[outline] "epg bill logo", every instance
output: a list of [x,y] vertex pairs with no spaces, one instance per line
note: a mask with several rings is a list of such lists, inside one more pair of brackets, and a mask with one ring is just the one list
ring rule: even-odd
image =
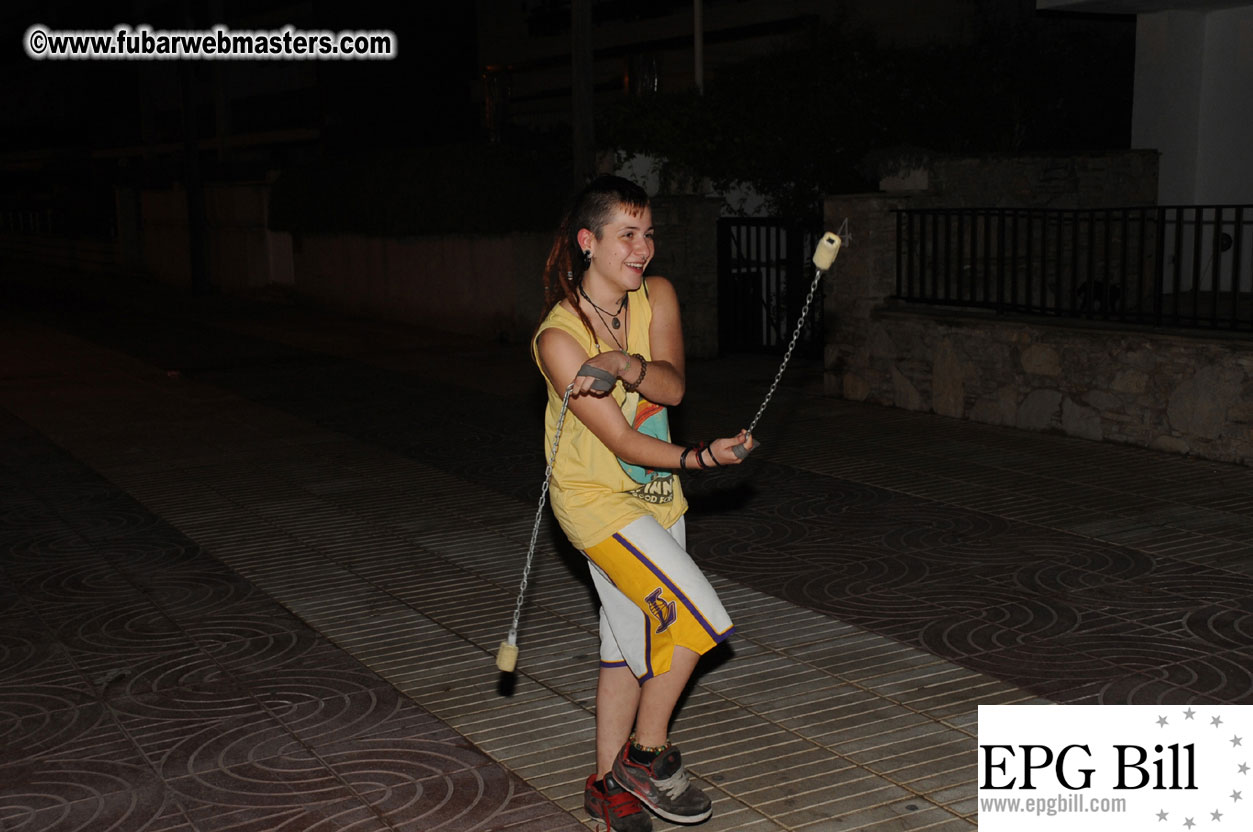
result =
[[[1049,745],[1023,744],[1018,746],[981,744],[981,768],[980,789],[1018,789],[1029,791],[1040,788],[1033,781],[1032,774],[1041,770],[1050,771],[1055,784],[1070,791],[1091,789],[1097,768],[1080,768],[1081,762],[1095,763],[1091,743],[1067,745],[1055,754]],[[1114,790],[1137,790],[1142,788],[1195,790],[1195,744],[1180,745],[1176,743],[1169,746],[1157,744],[1152,747],[1152,760],[1148,748],[1136,745],[1113,744],[1113,767],[1115,773]],[[1011,766],[1022,775],[1008,773]]]
[[1108,832],[1113,829],[1253,830],[1253,709],[1241,706],[979,706],[978,824],[981,830],[1052,830]]

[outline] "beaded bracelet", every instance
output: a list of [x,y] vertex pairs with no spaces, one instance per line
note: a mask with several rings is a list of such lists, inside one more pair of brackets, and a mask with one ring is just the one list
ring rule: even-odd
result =
[[638,378],[632,383],[628,383],[624,378],[623,383],[624,389],[629,392],[635,392],[644,381],[647,371],[648,362],[644,359],[642,355],[637,353],[629,355],[640,363],[640,372]]

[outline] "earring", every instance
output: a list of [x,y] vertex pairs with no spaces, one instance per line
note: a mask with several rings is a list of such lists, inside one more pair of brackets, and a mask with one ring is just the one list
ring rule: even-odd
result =
[[589,268],[592,257],[590,250],[583,250],[584,262],[584,268]]

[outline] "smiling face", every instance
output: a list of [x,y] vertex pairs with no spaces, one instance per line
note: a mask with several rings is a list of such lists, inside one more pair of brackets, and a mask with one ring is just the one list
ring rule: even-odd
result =
[[591,265],[585,277],[589,281],[589,292],[593,289],[604,295],[599,300],[616,302],[625,293],[640,287],[645,269],[654,255],[653,229],[651,211],[646,207],[633,213],[619,205],[610,220],[602,227],[599,239],[588,229],[579,230],[579,241],[584,251],[590,251],[592,256]]

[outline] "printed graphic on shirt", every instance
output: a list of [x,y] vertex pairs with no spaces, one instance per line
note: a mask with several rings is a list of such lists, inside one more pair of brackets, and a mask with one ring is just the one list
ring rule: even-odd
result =
[[[666,407],[651,402],[637,394],[629,394],[624,402],[623,411],[635,430],[646,435],[668,442],[670,437]],[[649,503],[659,504],[672,502],[674,498],[674,482],[670,472],[644,468],[619,459],[620,464],[626,474],[642,486],[628,493]]]
[[663,599],[663,588],[658,587],[645,598],[649,611],[658,619],[659,625],[655,632],[660,634],[666,631],[677,619],[677,606],[675,601]]

